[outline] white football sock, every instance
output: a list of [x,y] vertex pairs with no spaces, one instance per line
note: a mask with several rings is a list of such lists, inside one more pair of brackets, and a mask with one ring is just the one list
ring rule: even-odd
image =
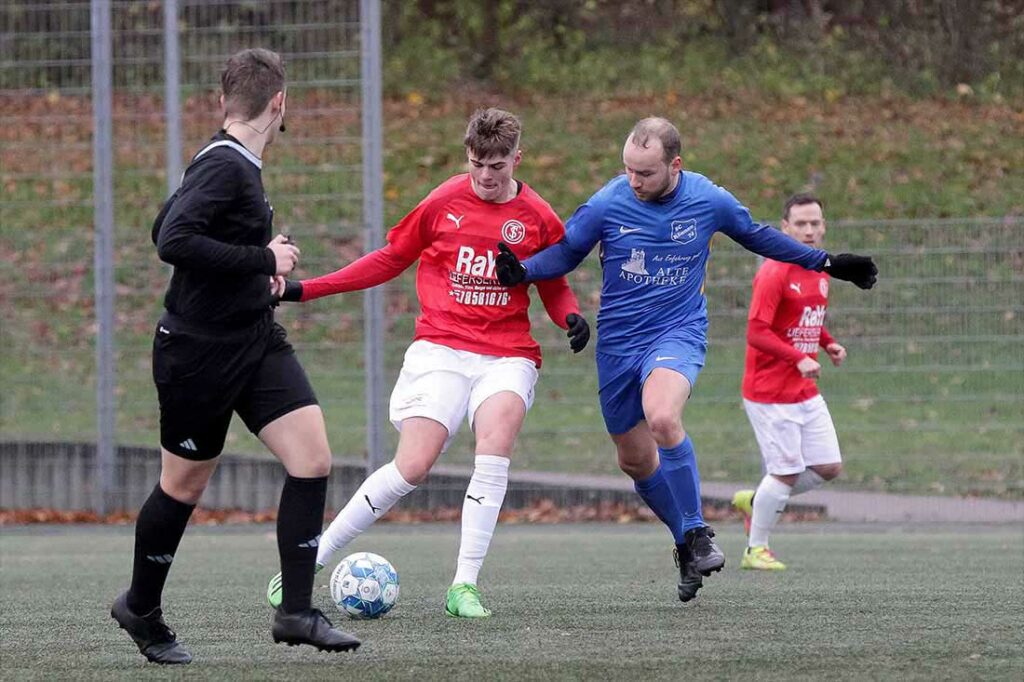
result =
[[791,495],[797,495],[814,489],[822,485],[826,480],[812,469],[808,468],[803,471],[795,482],[791,491]]
[[475,585],[492,537],[507,488],[510,460],[506,457],[486,455],[476,455],[473,474],[469,483],[463,505],[461,525],[461,540],[456,573],[452,584],[461,583],[470,583]]
[[753,503],[753,511],[748,546],[753,547],[767,545],[769,534],[773,530],[791,495],[791,488],[771,475],[767,473],[760,483],[755,493]]
[[386,513],[402,497],[413,491],[417,487],[405,481],[393,461],[378,469],[363,482],[346,505],[321,535],[316,562],[325,566],[335,552],[342,548],[372,525],[375,521]]

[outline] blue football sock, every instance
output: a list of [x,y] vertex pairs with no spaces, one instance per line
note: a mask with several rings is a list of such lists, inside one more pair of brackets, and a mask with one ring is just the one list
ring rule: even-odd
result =
[[663,471],[663,467],[659,466],[653,474],[645,480],[634,480],[634,487],[636,491],[655,514],[670,530],[677,544],[683,544],[684,537],[683,519]]
[[702,516],[699,473],[697,468],[696,457],[692,442],[687,434],[682,443],[670,448],[659,448],[659,454],[664,477],[667,482],[681,514],[684,531],[706,525]]

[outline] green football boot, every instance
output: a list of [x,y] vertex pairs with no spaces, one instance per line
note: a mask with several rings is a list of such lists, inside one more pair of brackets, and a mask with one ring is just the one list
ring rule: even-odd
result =
[[[283,596],[282,575],[280,572],[272,577],[268,585],[266,596],[270,606],[276,609],[281,605]],[[314,571],[315,574],[320,572],[325,567],[321,564],[316,564]]]
[[480,593],[476,585],[468,583],[457,583],[448,588],[446,599],[446,612],[449,616],[465,618],[485,618],[491,616],[491,611],[482,605],[480,599]]
[[753,511],[752,507],[755,490],[749,489],[736,491],[731,501],[731,505],[742,514],[744,522],[744,530],[747,536],[749,536]]
[[745,551],[741,564],[741,569],[773,571],[781,571],[786,570],[786,565],[775,557],[766,544],[765,546],[748,547]]

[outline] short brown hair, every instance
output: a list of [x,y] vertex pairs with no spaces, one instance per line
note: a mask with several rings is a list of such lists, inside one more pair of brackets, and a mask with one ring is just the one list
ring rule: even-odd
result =
[[795,206],[811,204],[817,204],[824,211],[823,203],[820,199],[813,195],[808,193],[799,193],[791,196],[785,201],[782,217],[784,221],[789,219],[790,209]]
[[681,141],[679,133],[676,127],[666,119],[661,117],[647,117],[637,122],[626,140],[631,140],[637,146],[645,149],[649,147],[652,137],[658,139],[663,147],[663,158],[666,163],[671,163],[673,159],[681,153]]
[[508,156],[518,148],[522,130],[520,120],[514,115],[498,108],[478,109],[472,116],[468,124],[464,140],[464,146],[481,159]]
[[274,52],[263,48],[250,48],[236,53],[227,60],[221,75],[221,81],[226,113],[240,115],[251,121],[262,113],[273,96],[285,89],[285,68],[281,56]]

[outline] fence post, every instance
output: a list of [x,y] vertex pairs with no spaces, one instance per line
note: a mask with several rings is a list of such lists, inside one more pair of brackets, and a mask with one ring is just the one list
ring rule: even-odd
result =
[[114,302],[113,244],[112,100],[111,4],[109,0],[91,0],[91,68],[92,74],[94,221],[95,238],[94,249],[95,303],[97,329],[96,348],[97,450],[93,507],[99,514],[107,511],[113,480],[115,413]]
[[166,127],[166,154],[167,194],[171,194],[177,189],[182,171],[182,163],[180,83],[180,56],[178,26],[178,0],[163,0],[164,66],[164,83]]
[[[364,231],[364,250],[368,252],[379,248],[383,241],[383,219],[382,112],[380,10],[380,0],[360,0],[362,132],[362,176]],[[368,476],[385,462],[383,427],[386,416],[383,397],[383,362],[384,346],[383,323],[383,286],[366,289],[364,296],[364,342],[366,422],[367,471]]]

